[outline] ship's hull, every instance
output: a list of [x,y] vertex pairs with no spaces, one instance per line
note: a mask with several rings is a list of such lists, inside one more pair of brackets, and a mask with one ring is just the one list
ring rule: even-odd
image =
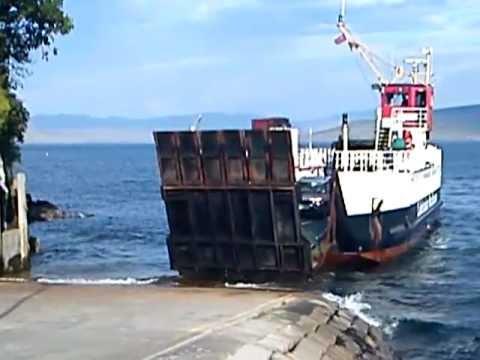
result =
[[439,215],[442,202],[440,198],[440,189],[409,207],[376,214],[373,213],[353,216],[347,216],[341,197],[336,200],[335,240],[334,245],[330,247],[323,265],[327,268],[344,268],[350,266],[376,265],[391,261],[403,255],[426,239],[426,235],[435,229],[439,223]]
[[428,156],[424,158],[422,153],[412,153],[410,160],[419,165],[418,169],[411,171],[369,171],[341,170],[337,172],[332,194],[332,204],[330,214],[330,231],[327,239],[330,243],[323,265],[337,268],[350,264],[354,265],[360,263],[377,264],[389,261],[405,253],[425,238],[425,234],[433,229],[438,223],[439,210],[442,203],[441,195],[442,181],[442,153],[440,148],[430,145],[425,151]]

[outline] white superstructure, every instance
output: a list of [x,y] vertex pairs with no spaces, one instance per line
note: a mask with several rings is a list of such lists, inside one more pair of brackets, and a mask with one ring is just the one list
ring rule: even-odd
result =
[[430,143],[431,132],[433,128],[433,109],[434,89],[432,84],[433,72],[433,53],[430,48],[424,49],[421,57],[408,58],[400,65],[393,65],[393,76],[390,82],[382,72],[376,61],[378,57],[363,43],[355,37],[345,22],[345,1],[342,1],[342,7],[338,22],[339,36],[334,42],[338,44],[347,43],[352,51],[358,53],[371,69],[375,77],[373,88],[379,91],[380,105],[377,110],[375,132],[367,145],[360,146],[349,138],[348,124],[345,117],[342,124],[341,139],[334,149],[309,147],[300,149],[296,169],[297,180],[305,176],[320,176],[328,166],[335,171],[348,216],[371,214],[375,209],[385,212],[412,207],[416,204],[419,208],[418,217],[425,213],[425,207],[433,206],[438,200],[438,194],[442,184],[442,149]]

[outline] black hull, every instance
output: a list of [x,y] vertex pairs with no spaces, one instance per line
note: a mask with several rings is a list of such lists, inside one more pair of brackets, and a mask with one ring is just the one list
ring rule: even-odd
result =
[[337,197],[336,206],[336,229],[335,244],[331,251],[339,255],[358,257],[375,262],[387,261],[404,253],[419,242],[423,237],[427,233],[439,223],[439,211],[441,207],[440,190],[428,197],[432,197],[437,200],[425,211],[418,213],[418,203],[406,208],[374,214],[368,214],[356,216],[347,216],[342,197]]

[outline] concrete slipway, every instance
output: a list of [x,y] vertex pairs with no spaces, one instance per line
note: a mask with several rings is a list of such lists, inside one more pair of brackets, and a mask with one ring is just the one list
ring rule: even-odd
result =
[[140,286],[54,286],[33,283],[0,283],[0,359],[135,359],[142,360],[165,359],[237,359],[257,360],[276,359],[389,359],[393,357],[379,330],[325,300],[294,292],[182,287]]

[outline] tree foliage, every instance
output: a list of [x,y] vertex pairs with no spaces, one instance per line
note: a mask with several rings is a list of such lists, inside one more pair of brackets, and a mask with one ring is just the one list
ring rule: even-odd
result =
[[9,103],[9,97],[8,97],[6,89],[0,87],[0,123],[4,121],[6,115],[7,115],[10,108]]
[[0,122],[0,152],[6,165],[10,167],[15,161],[19,161],[21,157],[20,152],[19,143],[23,143],[25,131],[26,131],[29,117],[29,113],[22,102],[15,94],[11,92],[8,97],[8,111],[4,121]]
[[40,49],[42,58],[47,60],[51,51],[56,56],[57,50],[53,47],[55,36],[68,34],[73,27],[72,21],[63,11],[63,0],[0,0],[0,63],[8,68],[2,70],[14,73],[10,75],[24,75],[25,65],[31,62],[32,51]]
[[48,60],[51,53],[56,56],[57,50],[54,46],[55,36],[68,34],[73,28],[72,20],[63,12],[63,0],[0,0],[0,152],[7,166],[20,158],[18,143],[22,143],[29,119],[29,114],[22,102],[16,95],[15,91],[21,83],[21,79],[28,73],[28,66],[32,60],[32,56],[38,49],[43,60]]

